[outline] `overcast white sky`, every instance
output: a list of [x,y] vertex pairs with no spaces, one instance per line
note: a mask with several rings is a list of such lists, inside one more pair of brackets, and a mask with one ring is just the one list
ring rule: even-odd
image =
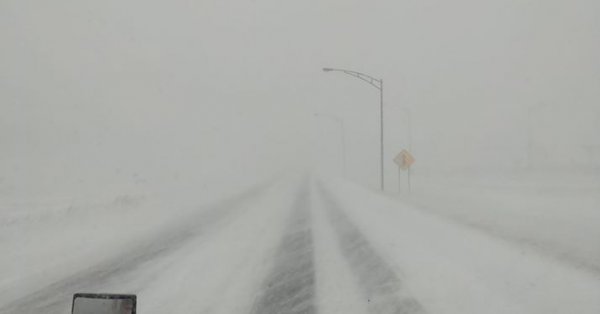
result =
[[[315,121],[314,113],[334,114],[345,120],[349,165],[355,179],[376,182],[378,165],[378,90],[340,73],[321,73],[322,66],[349,68],[384,78],[387,133],[386,168],[395,174],[391,158],[406,144],[406,121],[400,106],[411,108],[413,119],[413,150],[421,169],[464,167],[489,168],[521,168],[526,166],[528,131],[536,138],[535,159],[540,166],[587,166],[595,164],[588,147],[600,146],[600,2],[593,0],[395,1],[317,0],[293,1],[150,1],[132,0],[106,1],[60,0],[50,1],[0,0],[0,186],[17,186],[23,191],[43,193],[73,184],[95,186],[130,180],[135,176],[157,181],[188,176],[222,184],[236,180],[259,180],[281,170],[311,163],[332,167],[339,165],[338,132],[327,120]],[[533,130],[526,128],[532,120]]]

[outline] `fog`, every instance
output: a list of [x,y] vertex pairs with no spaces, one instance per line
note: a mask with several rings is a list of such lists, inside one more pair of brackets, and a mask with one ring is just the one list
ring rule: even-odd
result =
[[316,165],[340,176],[339,131],[325,120],[315,121],[314,113],[334,115],[345,121],[349,178],[376,186],[378,174],[379,126],[378,90],[340,73],[322,73],[321,68],[327,66],[354,69],[385,80],[385,173],[396,173],[391,159],[408,144],[406,110],[412,114],[412,152],[417,157],[414,172],[448,170],[506,170],[573,168],[598,168],[600,121],[600,63],[597,58],[600,53],[600,5],[593,1],[382,1],[261,1],[239,2],[205,1],[48,1],[4,1],[0,5],[0,63],[2,190],[26,189],[26,194],[78,187],[100,188],[107,184],[129,183],[133,177],[151,181],[165,181],[184,176],[199,178],[208,185],[238,180],[258,181],[288,169]]
[[[140,313],[378,313],[598,313],[600,309],[600,227],[600,2],[593,0],[455,0],[384,0],[226,1],[56,0],[52,1],[0,0],[0,313],[67,313],[74,292],[124,292],[138,295]],[[399,169],[393,160],[404,149],[416,159],[408,171]],[[373,77],[372,86],[346,72],[326,68],[353,70]],[[380,123],[380,91],[383,95],[383,127]],[[386,189],[379,191],[381,175]]]

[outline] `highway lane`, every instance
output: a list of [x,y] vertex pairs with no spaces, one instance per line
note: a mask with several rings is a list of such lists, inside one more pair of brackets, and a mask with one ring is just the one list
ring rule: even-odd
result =
[[162,257],[172,254],[190,241],[214,232],[217,228],[223,228],[222,224],[240,215],[246,203],[266,192],[266,186],[261,186],[220,203],[207,211],[200,211],[167,229],[158,231],[156,235],[148,239],[144,239],[136,245],[134,250],[119,253],[112,257],[80,272],[76,272],[69,276],[5,305],[0,305],[0,313],[65,313],[65,307],[69,306],[73,294],[77,292],[93,292],[97,289],[126,276],[142,266]]
[[[118,292],[138,294],[140,313],[247,313],[251,314],[292,313],[323,313],[332,299],[327,296],[333,292],[318,288],[323,282],[317,274],[326,270],[325,264],[348,271],[349,278],[341,278],[337,272],[332,272],[327,280],[343,282],[359,294],[340,295],[336,302],[361,303],[365,313],[398,314],[420,314],[426,312],[418,300],[407,292],[400,278],[351,220],[330,194],[305,181],[301,184],[249,192],[164,230],[159,230],[156,235],[141,242],[134,252],[125,252],[81,272],[72,275],[6,305],[0,305],[0,313],[66,313],[73,292]],[[326,232],[315,232],[316,225],[330,230]]]
[[368,313],[379,314],[419,314],[426,312],[417,299],[406,291],[400,278],[381,255],[374,249],[367,238],[343,211],[339,204],[335,202],[334,197],[321,188],[320,193],[332,227],[335,231],[342,253],[354,274],[367,302]]
[[251,313],[256,314],[299,313],[317,314],[315,299],[315,283],[314,250],[310,211],[310,201],[308,195],[308,187],[304,186],[293,205],[293,211],[288,223],[280,245],[273,257],[273,266],[259,290],[259,295]]
[[[288,223],[280,245],[274,256],[273,268],[260,288],[260,294],[251,312],[252,314],[265,313],[316,313],[320,312],[318,298],[326,299],[328,297],[316,295],[316,286],[320,281],[315,275],[316,264],[324,259],[315,255],[314,234],[314,220],[311,216],[311,206],[309,194],[311,190],[307,187],[306,191],[302,191],[294,204],[292,215]],[[417,299],[408,293],[399,277],[380,254],[371,246],[368,239],[343,212],[343,211],[330,195],[322,189],[315,196],[315,202],[321,202],[324,206],[330,227],[336,235],[338,248],[328,248],[342,254],[342,259],[346,263],[337,267],[349,267],[354,279],[350,284],[355,284],[362,293],[362,298],[358,300],[349,300],[355,295],[347,295],[343,302],[363,302],[368,313],[379,314],[419,314],[427,313]]]

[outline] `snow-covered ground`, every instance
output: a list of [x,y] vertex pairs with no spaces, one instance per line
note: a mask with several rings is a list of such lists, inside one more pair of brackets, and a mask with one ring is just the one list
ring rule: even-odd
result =
[[[48,286],[64,278],[116,257],[117,258],[157,235],[163,230],[179,224],[189,216],[225,206],[230,206],[230,202],[241,201],[236,198],[226,201],[219,200],[225,196],[233,197],[222,193],[205,193],[199,188],[197,193],[179,188],[178,193],[171,193],[166,196],[152,188],[140,189],[120,187],[76,196],[52,197],[31,197],[25,201],[21,199],[7,198],[0,200],[0,279],[0,304],[5,304]],[[253,190],[240,192],[237,197],[245,200]]]
[[600,309],[600,278],[587,272],[554,259],[523,246],[452,222],[442,217],[425,212],[406,203],[390,198],[382,198],[359,187],[336,182],[328,185],[338,198],[340,204],[403,278],[409,290],[432,313],[597,313]]
[[120,197],[110,202],[73,208],[64,215],[58,210],[43,219],[23,219],[2,225],[1,252],[0,313],[68,313],[73,292],[109,292],[138,294],[138,313],[462,313],[600,313],[600,279],[583,270],[516,243],[505,240],[422,210],[397,199],[383,196],[344,181],[295,179],[272,182],[219,201],[199,202],[202,206],[190,206],[159,201],[149,197]]
[[547,174],[509,175],[501,177],[487,177],[449,176],[443,179],[430,177],[416,178],[415,187],[410,195],[403,194],[403,200],[424,209],[505,239],[523,244],[578,267],[585,268],[600,275],[600,178],[597,174],[565,173]]

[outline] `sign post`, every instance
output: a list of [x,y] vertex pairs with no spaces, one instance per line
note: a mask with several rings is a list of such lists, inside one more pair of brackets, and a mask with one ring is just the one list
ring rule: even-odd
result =
[[408,192],[410,193],[411,189],[410,174],[410,169],[411,165],[415,162],[415,159],[407,150],[403,149],[393,160],[398,166],[398,177],[399,193],[401,193],[401,176],[402,170],[407,170],[408,186]]

